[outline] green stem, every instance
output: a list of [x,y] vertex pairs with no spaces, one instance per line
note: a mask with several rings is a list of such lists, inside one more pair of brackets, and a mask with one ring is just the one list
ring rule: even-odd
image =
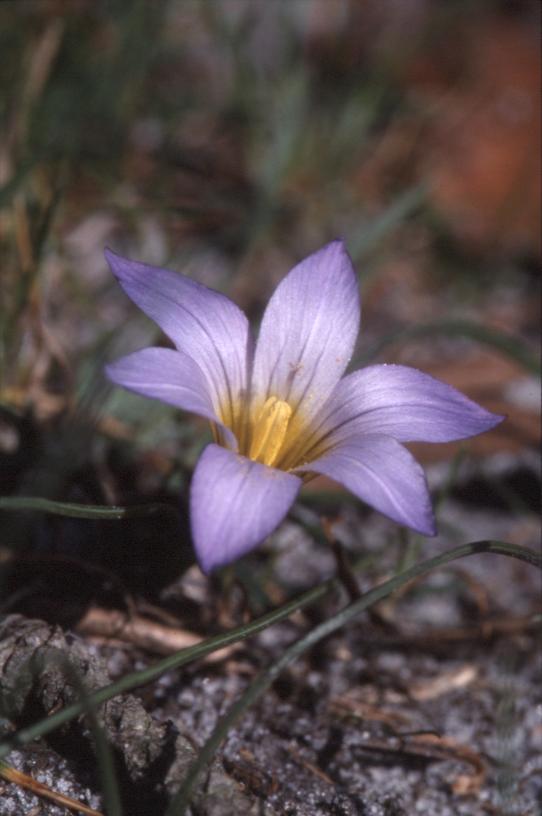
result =
[[338,583],[334,579],[319,585],[278,608],[245,625],[236,628],[224,634],[219,634],[191,647],[183,649],[159,661],[155,665],[130,674],[88,695],[86,700],[73,703],[42,720],[21,730],[0,743],[0,759],[4,757],[16,746],[21,746],[47,734],[88,710],[88,706],[96,707],[120,694],[129,692],[156,679],[166,672],[180,667],[192,661],[205,656],[226,646],[240,641],[256,634],[270,626],[285,619],[295,612],[318,601],[338,587]]
[[0,510],[45,512],[71,518],[114,520],[139,517],[162,513],[177,514],[176,508],[164,503],[152,503],[130,507],[80,504],[55,501],[39,497],[24,497],[0,496]]
[[287,649],[278,660],[256,678],[220,720],[209,738],[200,751],[197,758],[189,769],[181,787],[171,802],[164,816],[183,816],[189,804],[194,786],[200,774],[208,765],[220,744],[234,724],[246,711],[271,685],[281,672],[314,645],[340,628],[371,606],[387,597],[409,581],[434,569],[460,558],[486,552],[497,553],[520,559],[541,568],[541,558],[533,551],[500,541],[479,541],[457,547],[445,553],[417,564],[366,593],[358,600],[348,605],[335,615],[317,626]]

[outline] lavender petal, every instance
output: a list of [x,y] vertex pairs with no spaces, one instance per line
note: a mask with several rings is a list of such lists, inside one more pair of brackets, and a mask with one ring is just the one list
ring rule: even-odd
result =
[[262,542],[281,522],[294,500],[301,485],[301,479],[295,475],[270,468],[211,443],[204,451],[196,466],[192,482],[190,494],[191,523],[195,549],[200,566],[205,573],[236,560]]
[[254,359],[253,390],[257,398],[264,400],[271,396],[287,402],[306,419],[311,418],[330,393],[344,372],[352,354],[359,328],[359,300],[357,280],[349,257],[341,241],[334,241],[301,262],[282,280],[270,300],[263,317]]
[[112,382],[136,393],[148,397],[153,398],[203,417],[220,426],[225,439],[233,450],[237,448],[237,442],[232,432],[223,426],[214,411],[207,381],[200,368],[192,358],[181,352],[169,349],[151,347],[132,353],[106,366],[106,374]]
[[340,483],[362,500],[396,522],[428,536],[435,536],[435,522],[423,469],[403,446],[393,438],[377,434],[355,437],[341,442],[314,461],[295,469],[295,472],[312,472],[324,475]]
[[383,434],[391,436],[400,441],[446,442],[469,437],[491,429],[505,418],[489,412],[452,387],[416,369],[399,365],[374,365],[348,375],[337,386],[328,402],[314,421],[313,439],[333,444],[346,439],[353,435],[370,434]]
[[247,392],[248,371],[252,354],[252,340],[246,316],[229,298],[180,274],[126,259],[106,250],[106,257],[113,272],[126,293],[171,339],[177,348],[195,360],[207,379],[215,411],[228,426],[236,423],[243,394]]

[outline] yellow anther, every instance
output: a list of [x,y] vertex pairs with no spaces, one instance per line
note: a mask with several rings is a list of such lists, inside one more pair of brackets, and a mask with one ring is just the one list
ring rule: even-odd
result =
[[284,441],[292,410],[288,403],[271,396],[263,406],[254,423],[252,431],[252,439],[249,452],[249,457],[254,460],[270,466],[274,463],[279,453]]

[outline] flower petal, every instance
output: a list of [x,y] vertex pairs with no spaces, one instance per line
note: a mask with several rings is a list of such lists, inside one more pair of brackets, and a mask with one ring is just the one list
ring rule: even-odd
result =
[[270,468],[211,443],[204,451],[196,466],[191,486],[190,497],[191,525],[196,554],[202,570],[207,573],[240,557],[263,541],[281,522],[294,500],[301,485],[301,479],[294,475]]
[[344,372],[353,351],[359,328],[359,298],[357,280],[349,257],[342,241],[334,241],[301,262],[282,280],[270,300],[263,317],[255,353],[253,379],[254,398],[263,401],[272,396],[289,403],[294,412],[299,411],[305,419],[310,418],[328,396]]
[[109,379],[115,383],[144,396],[153,398],[174,406],[197,414],[220,426],[225,439],[232,449],[238,449],[235,437],[229,429],[225,428],[215,414],[207,381],[197,363],[190,357],[182,352],[163,348],[146,348],[126,356],[106,366],[106,372]]
[[312,438],[320,444],[328,439],[330,445],[356,434],[383,434],[391,436],[400,441],[446,442],[469,437],[491,429],[505,418],[489,412],[452,387],[416,369],[399,365],[374,365],[350,374],[338,384],[329,401],[314,421]]
[[393,520],[428,536],[435,535],[435,523],[424,473],[421,467],[407,450],[393,438],[376,434],[351,438],[340,443],[316,460],[296,469],[296,472],[315,472],[326,476],[340,483],[365,502]]
[[242,395],[247,392],[248,370],[252,353],[252,340],[246,316],[229,298],[180,274],[125,259],[106,249],[106,257],[114,274],[127,294],[171,339],[179,350],[196,360],[209,383],[215,412],[230,426],[235,424]]

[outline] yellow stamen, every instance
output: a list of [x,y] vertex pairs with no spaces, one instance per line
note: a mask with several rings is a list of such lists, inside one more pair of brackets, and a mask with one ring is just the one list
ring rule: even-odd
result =
[[271,466],[276,460],[284,441],[292,410],[288,403],[271,396],[263,406],[254,424],[252,438],[249,453],[249,457],[266,465]]

